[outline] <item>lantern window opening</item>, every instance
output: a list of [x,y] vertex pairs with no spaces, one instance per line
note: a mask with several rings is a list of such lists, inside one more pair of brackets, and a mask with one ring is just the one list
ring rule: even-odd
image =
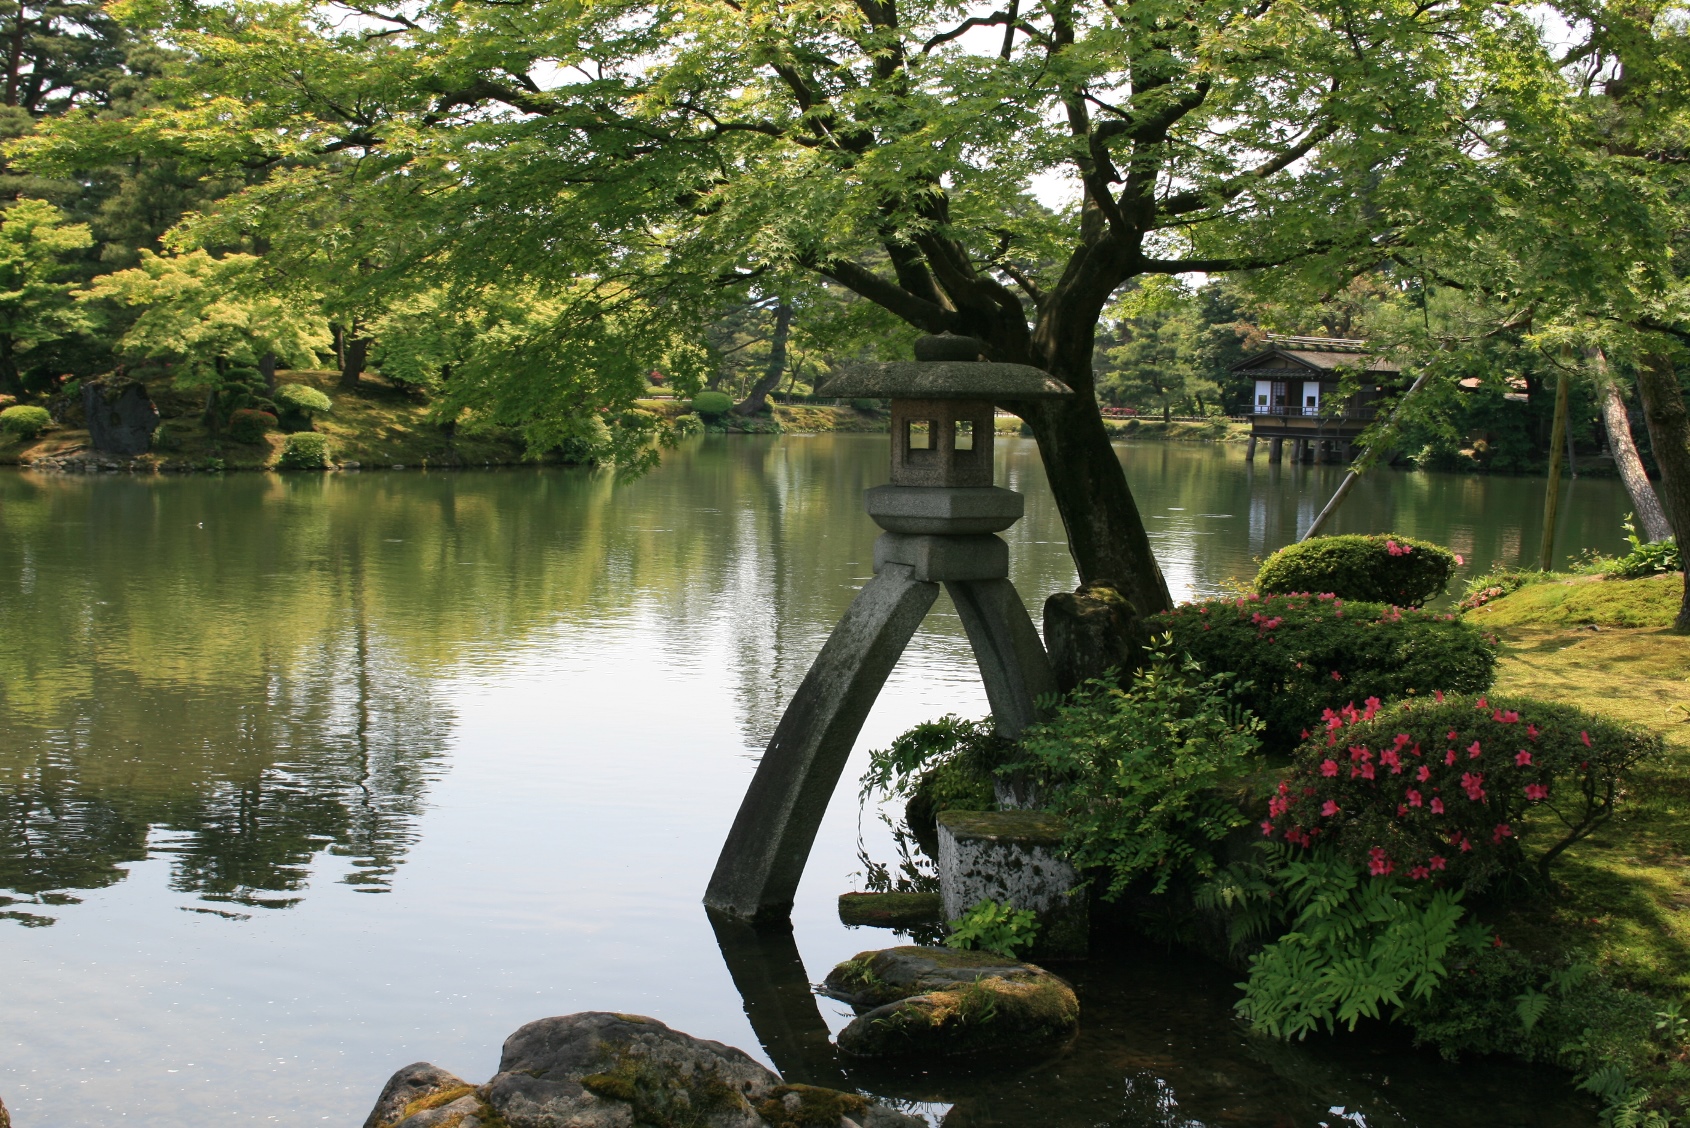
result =
[[958,452],[969,452],[971,455],[975,448],[974,437],[975,421],[966,419],[959,419],[954,422],[953,449]]
[[911,419],[906,421],[906,449],[913,454],[915,452],[930,453],[937,449],[937,435],[938,429],[936,421]]

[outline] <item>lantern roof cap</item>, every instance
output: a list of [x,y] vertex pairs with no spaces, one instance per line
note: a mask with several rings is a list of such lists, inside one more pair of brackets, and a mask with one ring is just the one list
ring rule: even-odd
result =
[[915,350],[918,357],[933,357],[909,362],[868,363],[845,369],[818,382],[817,394],[842,397],[925,399],[974,399],[1007,400],[1056,397],[1073,394],[1071,389],[1042,370],[1031,366],[965,358],[963,354],[971,351],[975,357],[984,346],[970,338],[946,335],[920,338]]

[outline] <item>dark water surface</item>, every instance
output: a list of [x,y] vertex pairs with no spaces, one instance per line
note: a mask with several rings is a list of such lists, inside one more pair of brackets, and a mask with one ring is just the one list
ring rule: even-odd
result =
[[[477,1081],[492,1073],[503,1036],[532,1018],[593,1008],[648,1013],[690,1033],[739,1045],[794,1074],[839,1079],[825,1037],[849,1016],[802,990],[840,959],[894,938],[838,925],[833,898],[861,884],[854,779],[866,750],[941,712],[986,712],[960,625],[943,598],[881,697],[817,843],[787,941],[714,933],[697,900],[763,743],[828,630],[869,575],[874,526],[861,513],[859,491],[886,479],[884,435],[697,441],[639,483],[568,470],[169,478],[0,476],[0,1093],[20,1128],[137,1124],[360,1123],[392,1069],[425,1058]],[[1392,1043],[1278,1045],[1251,1038],[1230,1019],[1234,975],[1148,949],[1074,969],[1086,1029],[1065,1059],[977,1076],[850,1076],[951,1126],[1592,1125],[1594,1117],[1558,1074],[1517,1068],[1451,1069]],[[1238,448],[1148,443],[1121,449],[1175,594],[1211,594],[1304,526],[1339,479],[1336,468],[1245,466]],[[1334,531],[1391,529],[1453,545],[1474,568],[1536,552],[1543,481],[1386,473],[1358,488]],[[1001,444],[999,480],[1028,494],[1028,518],[1010,531],[1014,579],[1032,606],[1074,577],[1033,446]],[[1625,497],[1615,481],[1578,481],[1568,502],[1562,554],[1619,548]],[[859,821],[870,853],[892,860],[873,814]]]

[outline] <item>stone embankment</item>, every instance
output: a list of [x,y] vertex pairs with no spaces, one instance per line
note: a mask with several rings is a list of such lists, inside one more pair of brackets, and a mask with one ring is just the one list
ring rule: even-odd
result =
[[921,1128],[925,1123],[854,1093],[789,1083],[738,1049],[675,1031],[655,1019],[626,1014],[587,1012],[529,1022],[505,1040],[498,1073],[484,1085],[473,1085],[429,1063],[417,1063],[399,1070],[388,1082],[363,1128],[650,1128]]

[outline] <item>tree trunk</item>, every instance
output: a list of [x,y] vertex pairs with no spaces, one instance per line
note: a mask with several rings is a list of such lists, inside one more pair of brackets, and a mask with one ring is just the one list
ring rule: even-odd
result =
[[1063,521],[1081,584],[1107,583],[1128,597],[1141,618],[1171,609],[1172,601],[1120,462],[1089,388],[1081,395],[1020,405],[1021,413],[1037,441],[1049,482]]
[[276,373],[279,357],[272,351],[267,351],[259,358],[258,369],[265,382],[267,390],[273,393],[276,388]]
[[344,389],[357,389],[361,382],[361,374],[366,364],[370,340],[366,337],[353,335],[354,330],[342,335],[342,362],[339,386]]
[[752,416],[762,411],[766,405],[768,394],[778,386],[786,366],[788,340],[793,311],[788,303],[780,301],[776,309],[776,320],[767,367],[762,377],[750,390],[742,402],[733,408],[734,413],[743,417]]
[[1551,571],[1561,489],[1561,477],[1566,439],[1571,379],[1569,370],[1563,369],[1559,376],[1557,385],[1546,493],[1544,525],[1539,554],[1539,571]]
[[[1661,498],[1667,519],[1676,534],[1681,553],[1690,545],[1690,413],[1679,385],[1675,368],[1670,357],[1658,353],[1645,356],[1638,375],[1638,387],[1655,456],[1661,470]],[[1681,632],[1690,632],[1690,583],[1687,582],[1674,627]]]
[[1630,499],[1643,539],[1651,542],[1664,540],[1673,534],[1655,490],[1648,478],[1633,438],[1629,416],[1616,380],[1609,369],[1604,352],[1599,348],[1588,348],[1585,353],[1596,373],[1601,392],[1603,421],[1609,446]]

